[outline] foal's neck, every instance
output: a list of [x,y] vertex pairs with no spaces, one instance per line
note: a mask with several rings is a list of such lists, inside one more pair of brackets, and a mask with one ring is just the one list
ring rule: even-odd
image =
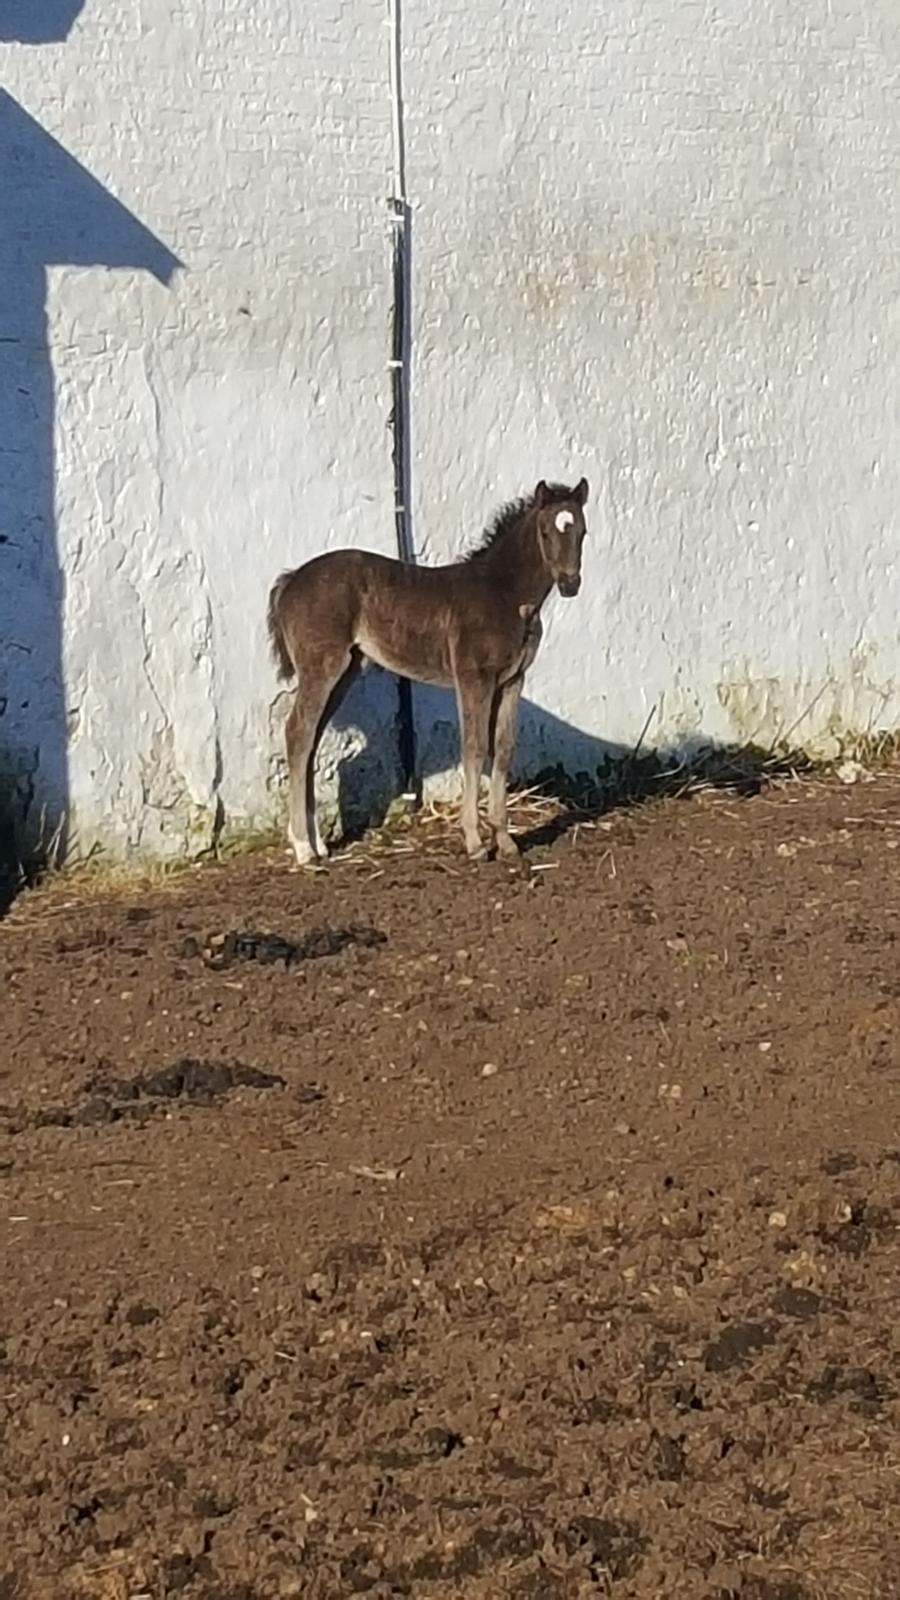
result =
[[541,607],[553,585],[543,560],[538,539],[536,511],[527,514],[496,550],[495,570],[508,597],[518,606],[525,604],[534,607]]

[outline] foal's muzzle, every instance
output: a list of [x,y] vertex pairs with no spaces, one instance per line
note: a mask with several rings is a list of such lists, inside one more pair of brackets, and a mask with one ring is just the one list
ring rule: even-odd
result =
[[580,590],[581,582],[580,576],[573,577],[560,577],[557,584],[560,595],[567,598],[576,596]]

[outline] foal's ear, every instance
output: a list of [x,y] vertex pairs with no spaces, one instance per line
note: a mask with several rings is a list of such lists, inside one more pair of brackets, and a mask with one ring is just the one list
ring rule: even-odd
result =
[[534,504],[539,510],[549,503],[550,496],[546,481],[542,480],[537,485],[534,494]]
[[587,479],[582,477],[575,489],[573,494],[573,498],[577,504],[583,508],[587,501],[589,492],[589,487]]

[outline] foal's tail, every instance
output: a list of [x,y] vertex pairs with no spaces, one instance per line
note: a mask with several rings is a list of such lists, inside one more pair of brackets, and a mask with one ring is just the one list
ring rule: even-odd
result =
[[287,646],[282,623],[279,613],[284,591],[294,574],[286,571],[275,582],[270,592],[267,613],[267,625],[272,655],[275,663],[278,680],[283,682],[291,679],[295,674],[294,663]]

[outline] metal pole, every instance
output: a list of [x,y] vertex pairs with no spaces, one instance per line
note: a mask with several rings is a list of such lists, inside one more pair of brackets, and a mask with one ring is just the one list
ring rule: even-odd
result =
[[[411,430],[410,407],[411,332],[411,220],[407,195],[402,80],[401,0],[388,0],[388,26],[390,33],[390,84],[392,115],[392,193],[389,200],[393,265],[393,306],[391,351],[393,459],[395,516],[395,532],[398,556],[404,561],[415,562],[411,509]],[[407,679],[398,679],[398,739],[404,786],[410,799],[416,799],[416,745],[412,685]]]

